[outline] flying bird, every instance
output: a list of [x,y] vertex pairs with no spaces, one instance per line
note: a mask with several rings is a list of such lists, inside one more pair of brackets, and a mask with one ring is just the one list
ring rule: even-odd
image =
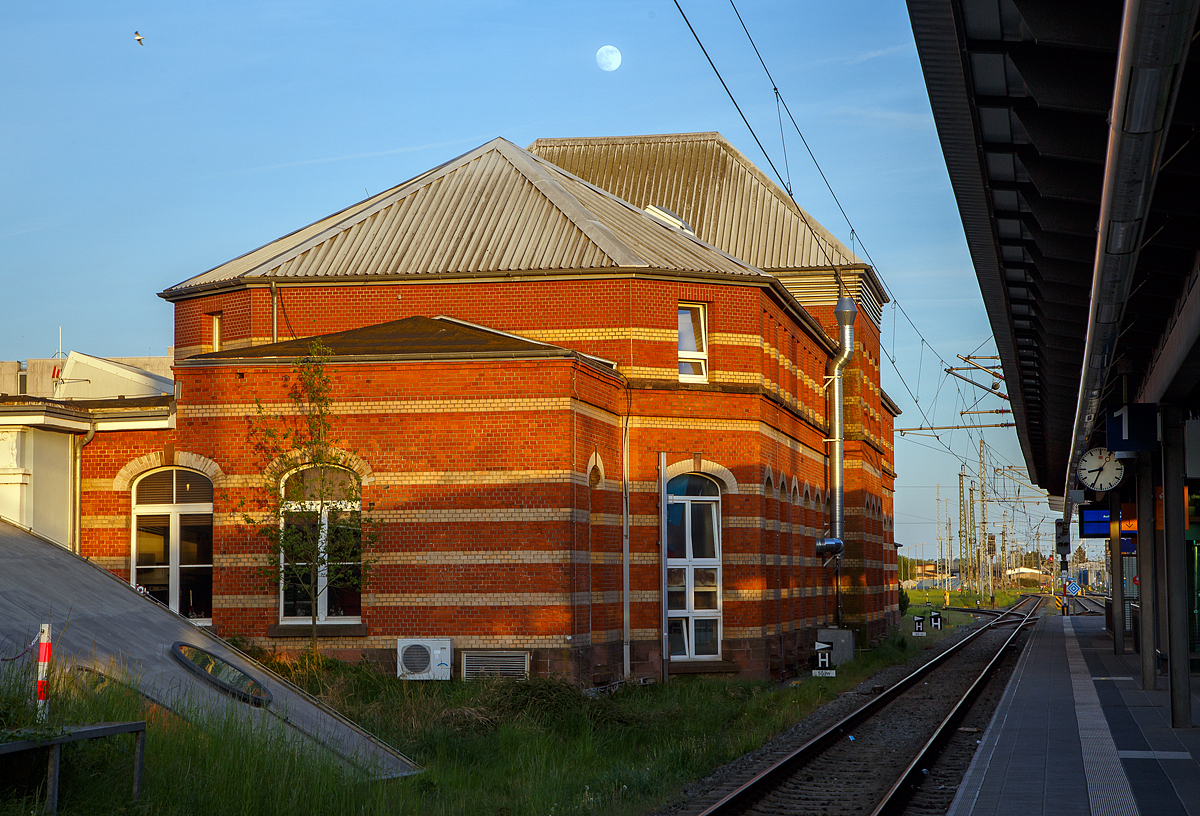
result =
[[144,38],[139,32],[135,30],[135,39],[139,45],[144,46],[144,41],[143,43]]

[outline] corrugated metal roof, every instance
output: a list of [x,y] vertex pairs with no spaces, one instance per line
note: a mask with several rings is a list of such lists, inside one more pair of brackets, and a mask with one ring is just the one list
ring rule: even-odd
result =
[[498,138],[418,177],[160,293],[169,300],[247,279],[391,278],[424,275],[461,275],[630,269],[683,271],[744,276],[763,276],[757,268],[685,232],[662,224],[631,204],[502,139]]
[[669,207],[691,225],[699,238],[763,270],[863,264],[859,258],[786,195],[784,191],[717,132],[638,136],[540,139],[529,146],[529,151],[641,208],[654,205]]
[[829,269],[803,270],[780,270],[773,272],[782,282],[786,289],[794,295],[799,302],[806,305],[835,305],[843,292],[854,298],[859,307],[878,327],[881,323],[883,303],[890,302],[874,276],[869,275],[869,267],[865,269],[846,269],[837,278]]

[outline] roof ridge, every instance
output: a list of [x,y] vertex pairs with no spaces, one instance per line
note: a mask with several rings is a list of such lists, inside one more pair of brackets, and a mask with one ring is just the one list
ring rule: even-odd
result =
[[531,149],[536,145],[588,144],[617,144],[640,143],[707,141],[725,138],[717,131],[692,132],[661,134],[647,134],[620,136],[556,137],[544,137],[536,139],[527,149]]
[[[258,277],[264,272],[277,268],[423,188],[493,151],[503,157],[513,169],[522,175],[591,241],[620,267],[645,268],[650,265],[623,241],[590,210],[564,187],[549,171],[569,175],[548,161],[542,166],[526,151],[503,137],[495,138],[375,196],[369,205],[354,209],[364,202],[348,206],[331,217],[345,213],[345,217],[332,221],[322,229],[297,242],[283,248],[238,275],[242,279]],[[187,289],[189,282],[233,262],[236,258],[167,288],[167,292]],[[238,257],[243,257],[303,231],[304,227]]]
[[[757,274],[765,275],[769,274],[750,263],[704,240],[691,231],[681,229],[651,216],[643,209],[636,206],[627,200],[555,164],[551,161],[526,149],[524,156],[553,173],[564,176],[601,196],[626,209],[631,213],[654,224],[658,228],[669,230],[678,236],[717,254],[738,265]],[[608,230],[606,226],[601,223],[601,228]],[[586,205],[581,205],[590,212]]]
[[594,243],[621,267],[647,268],[650,264],[639,256],[635,250],[623,241],[557,179],[551,171],[567,175],[564,171],[549,163],[545,166],[525,150],[504,139],[499,139],[499,151],[518,172],[522,173],[545,197]]
[[411,194],[415,191],[485,155],[497,147],[497,143],[512,144],[501,137],[497,137],[400,184],[380,196],[370,205],[350,214],[345,218],[332,223],[321,231],[265,260],[238,277],[254,277],[256,271],[274,269],[343,232],[350,227],[365,220]]
[[[777,183],[773,180],[759,167],[748,159],[741,151],[722,135],[717,132],[715,142],[732,155],[735,160],[742,164],[781,201],[787,206],[795,210],[815,237],[833,245],[834,250],[844,254],[854,262],[863,263],[853,251],[837,238],[822,224],[805,209]],[[826,258],[834,265],[829,257],[829,253],[825,251]]]
[[573,145],[588,146],[646,144],[668,144],[686,142],[714,142],[719,150],[723,150],[748,172],[787,208],[800,218],[817,243],[826,243],[832,251],[820,250],[832,267],[837,265],[830,256],[834,254],[842,254],[853,263],[866,263],[804,208],[777,183],[718,131],[624,136],[576,137],[562,137],[540,138],[530,144],[528,149],[532,154],[537,147],[559,147]]
[[[375,195],[351,204],[329,215],[325,216],[197,274],[167,288],[160,296],[170,292],[187,288],[188,283],[210,274],[215,271],[297,235],[314,226],[329,220],[332,225],[313,235],[325,235],[340,225],[354,222],[355,218],[370,209],[372,213],[377,212],[376,204],[391,197],[397,191],[427,177],[432,177],[469,153],[480,149],[485,144],[419,174]],[[253,276],[253,272],[266,266],[270,269],[278,265],[271,262],[288,254],[297,245],[293,245],[261,261],[238,275],[239,278]],[[336,221],[331,220],[344,215],[343,219]]]

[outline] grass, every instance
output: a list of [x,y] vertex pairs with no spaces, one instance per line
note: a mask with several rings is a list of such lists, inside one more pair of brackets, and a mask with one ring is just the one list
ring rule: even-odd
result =
[[[268,660],[274,668],[423,765],[422,774],[381,784],[362,779],[295,743],[277,726],[251,724],[241,716],[214,716],[190,709],[185,719],[147,706],[140,696],[113,682],[85,692],[62,671],[52,685],[50,727],[70,723],[148,719],[143,803],[130,805],[131,737],[73,745],[64,753],[60,813],[231,814],[565,814],[640,814],[674,798],[686,783],[759,746],[824,703],[887,666],[905,661],[952,632],[959,621],[949,612],[945,629],[919,641],[898,632],[839,668],[836,678],[808,678],[788,688],[765,682],[682,676],[665,685],[626,686],[606,696],[591,696],[566,682],[554,680],[416,683],[381,675],[366,665],[348,665],[329,660]],[[0,669],[0,729],[36,726],[30,699],[32,662]],[[0,816],[39,810],[38,790],[1,793]],[[911,619],[900,631],[911,633]]]
[[[977,600],[982,608],[991,608],[991,597],[977,592],[967,591],[951,591],[949,595],[950,607],[975,607]],[[908,590],[910,601],[914,606],[921,605],[939,609],[946,605],[944,592],[940,590]],[[1015,604],[1023,593],[1035,592],[1037,588],[1025,588],[1020,590],[1014,589],[998,590],[995,594],[995,605],[997,609],[1007,607]]]
[[[183,717],[153,705],[127,687],[115,682],[77,682],[69,667],[52,673],[48,718],[39,724],[32,702],[33,662],[3,665],[0,676],[0,742],[55,734],[68,725],[112,721],[148,721],[141,803],[132,804],[133,736],[84,741],[64,746],[61,765],[59,812],[63,814],[286,814],[385,813],[387,806],[381,791],[350,775],[327,757],[296,743],[286,731],[270,721],[256,725],[237,713],[212,713],[195,706],[183,706]],[[43,812],[46,749],[6,757],[0,768],[0,813],[5,816]]]

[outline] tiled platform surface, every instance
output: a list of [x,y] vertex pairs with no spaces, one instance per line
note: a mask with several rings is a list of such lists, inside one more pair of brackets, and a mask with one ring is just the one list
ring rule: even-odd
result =
[[[1141,690],[1139,655],[1114,656],[1112,639],[1103,629],[1103,617],[1079,616],[1066,618],[1055,615],[1040,619],[949,811],[950,816],[1069,816],[1090,814],[1097,816],[1200,816],[1200,728],[1171,729],[1166,676],[1158,677],[1158,691]],[[1192,721],[1200,727],[1200,676],[1192,675]]]

